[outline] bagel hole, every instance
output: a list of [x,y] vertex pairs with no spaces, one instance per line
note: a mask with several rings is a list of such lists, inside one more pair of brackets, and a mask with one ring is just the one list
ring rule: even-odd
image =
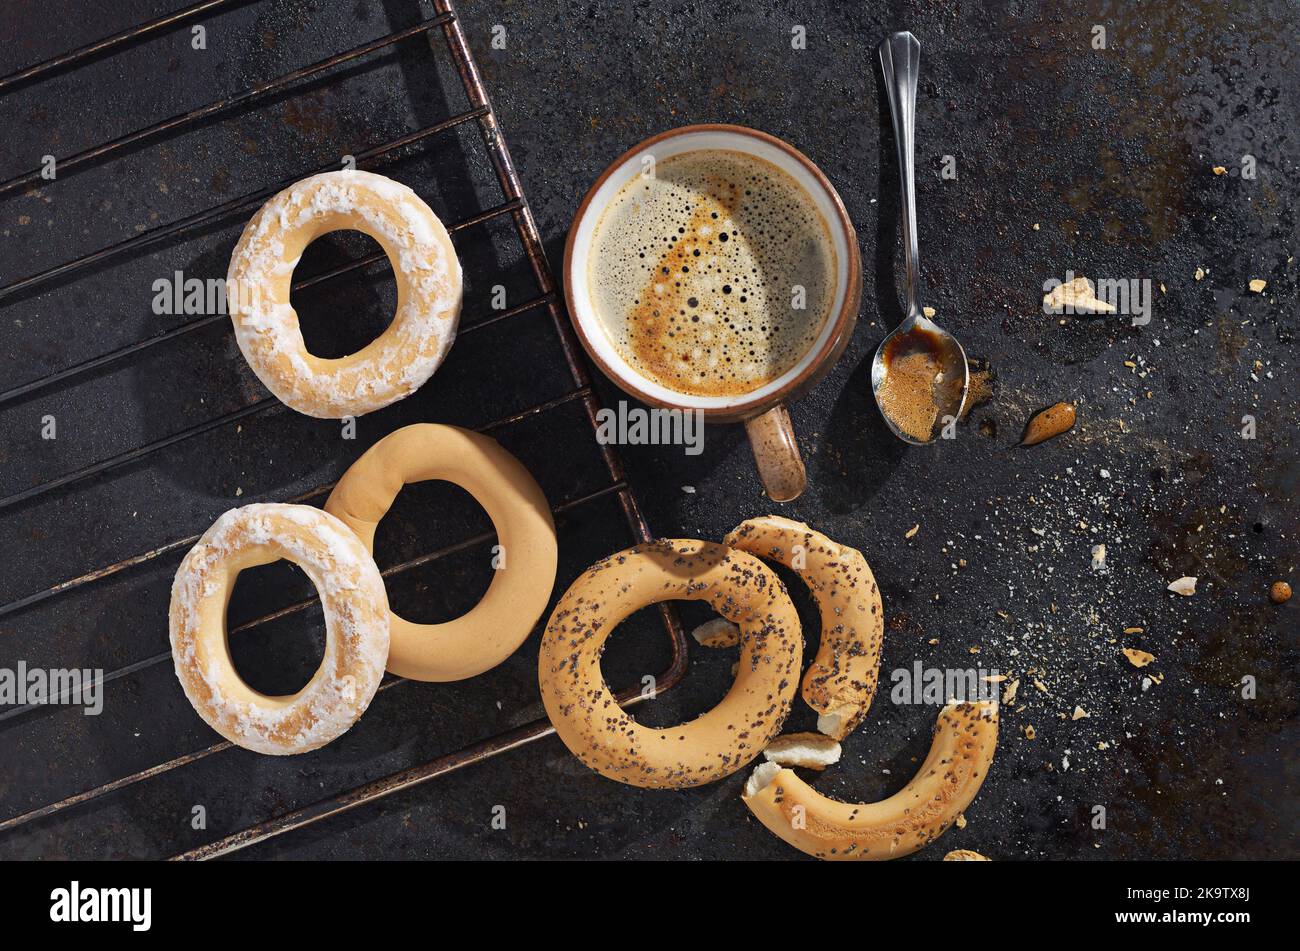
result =
[[494,576],[493,557],[497,540],[491,518],[471,494],[451,482],[433,480],[405,485],[376,529],[374,551],[377,564],[383,569],[417,560],[437,551],[438,556],[386,577],[390,608],[399,617],[417,624],[443,624],[470,612],[484,596]]
[[261,623],[247,630],[236,629],[300,601],[313,597],[315,590],[311,580],[301,568],[288,560],[242,570],[235,580],[226,613],[226,628],[230,654],[235,671],[251,689],[270,696],[282,696],[296,693],[308,684],[323,662],[325,649],[325,626],[319,605]]
[[[731,689],[735,679],[730,669],[740,658],[740,647],[708,648],[697,644],[690,633],[698,626],[719,616],[706,601],[674,600],[687,637],[688,665],[684,677],[675,687],[655,699],[638,703],[627,708],[628,713],[640,725],[660,729],[687,723],[717,706]],[[662,632],[663,623],[657,604],[637,611],[619,623],[606,642],[601,661],[601,674],[615,694],[630,687],[643,689],[647,675],[657,677],[669,666],[670,658],[667,641]]]
[[291,293],[291,302],[297,313],[305,347],[310,354],[325,359],[337,359],[361,350],[382,334],[392,321],[396,310],[397,292],[391,265],[378,242],[361,231],[343,230],[322,235],[307,246],[294,273],[294,283],[299,282],[374,255],[381,255],[382,259],[359,270],[328,279]]
[[[798,614],[803,636],[803,649],[800,672],[800,690],[803,676],[820,648],[821,626],[820,613],[807,585],[796,572],[777,562],[765,560],[764,564],[777,575],[783,583]],[[781,732],[817,732],[818,715],[802,699],[801,692],[797,692],[795,702]]]
[[[802,670],[806,671],[820,647],[821,623],[820,613],[807,585],[794,570],[774,561],[765,560],[764,564],[775,573],[785,586],[788,594],[798,613],[803,634],[803,647]],[[796,705],[796,709],[805,706],[801,703]]]
[[[718,648],[699,645],[690,633],[699,625],[720,617],[706,601],[675,601],[686,637],[688,654],[688,669],[679,684],[660,697],[626,708],[629,715],[644,726],[661,729],[688,722],[711,710],[724,698],[736,679],[730,670],[740,659],[740,646]],[[606,682],[615,693],[631,685],[641,686],[643,675],[657,675],[667,668],[669,659],[657,605],[641,609],[622,621],[606,643],[601,669]],[[803,635],[803,650],[800,678],[814,658],[820,642],[820,616],[807,587],[796,573],[774,562],[764,563],[782,579],[800,618]],[[816,731],[817,714],[797,696],[781,732]],[[655,656],[647,657],[646,644],[658,649]]]

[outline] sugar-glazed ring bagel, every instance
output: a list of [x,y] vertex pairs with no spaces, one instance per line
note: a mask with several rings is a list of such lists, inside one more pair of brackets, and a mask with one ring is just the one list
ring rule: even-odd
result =
[[[254,373],[275,396],[297,411],[314,417],[335,418],[367,414],[412,394],[436,371],[455,338],[462,297],[461,269],[447,231],[427,205],[409,187],[365,171],[345,170],[315,175],[298,182],[271,198],[249,222],[234,250],[228,272],[227,298],[238,344]],[[319,358],[307,352],[290,294],[291,276],[307,244],[325,233],[348,229],[362,231],[380,243],[392,266],[397,284],[397,308],[392,322],[380,336],[358,352],[336,359]]]
[[[346,732],[365,710],[381,682],[389,641],[386,593],[377,567],[360,542],[339,520],[314,507],[288,504],[251,504],[222,514],[184,558],[173,582],[169,615],[171,645],[176,672],[188,699],[202,718],[227,740],[253,751],[276,755],[301,753],[321,747]],[[235,671],[227,640],[225,612],[237,575],[244,569],[286,558],[302,567],[317,589],[322,604],[326,632],[324,658],[308,684],[291,696],[268,696],[252,690]]]
[[765,516],[745,521],[723,539],[726,545],[778,562],[795,571],[808,586],[820,611],[821,625],[820,647],[802,682],[802,697],[819,715],[818,730],[840,740],[853,731],[866,716],[877,687],[883,635],[883,609],[878,586],[862,553],[835,542],[803,523],[777,516]]
[[935,841],[973,801],[990,768],[997,742],[998,706],[996,701],[951,702],[939,713],[929,754],[913,778],[897,794],[875,803],[845,803],[820,794],[790,770],[769,762],[758,767],[747,781],[742,798],[749,809],[769,830],[804,853],[827,860],[882,860],[905,856]]
[[[694,540],[662,540],[625,549],[596,563],[575,581],[554,609],[543,638],[539,659],[539,677],[544,706],[560,738],[583,763],[610,779],[647,788],[685,788],[723,779],[757,757],[780,729],[790,709],[801,662],[802,638],[798,616],[781,581],[755,557],[717,544]],[[602,677],[600,665],[604,644],[617,625],[639,608],[673,599],[702,600],[741,629],[740,660],[734,684],[719,705],[690,722],[662,730],[641,725],[621,709]]]
[[391,644],[387,667],[392,673],[418,681],[445,682],[469,678],[497,666],[521,645],[544,613],[554,587],[557,564],[557,543],[553,518],[546,498],[526,467],[489,437],[448,425],[416,424],[397,430],[375,444],[348,469],[327,500],[324,508],[353,530],[367,550],[373,552],[375,529],[405,484],[434,479],[449,481],[468,491],[488,513],[498,536],[498,564],[486,594],[468,614],[442,624],[417,624],[390,613]]

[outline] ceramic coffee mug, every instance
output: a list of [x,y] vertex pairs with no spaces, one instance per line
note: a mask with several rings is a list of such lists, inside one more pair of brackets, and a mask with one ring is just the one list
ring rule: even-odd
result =
[[[648,139],[619,157],[599,178],[584,197],[568,235],[564,261],[565,291],[569,313],[581,342],[596,365],[628,394],[653,407],[701,412],[708,422],[744,422],[759,472],[768,496],[777,502],[795,499],[806,487],[806,473],[785,404],[820,380],[842,353],[855,325],[861,295],[861,263],[855,231],[839,196],[824,174],[803,154],[778,138],[749,128],[730,125],[695,125],[672,130]],[[792,179],[819,211],[834,260],[834,282],[825,323],[800,357],[786,371],[748,391],[723,395],[702,395],[680,392],[636,369],[617,348],[597,311],[589,280],[592,244],[603,212],[629,181],[671,157],[698,150],[739,152],[775,165]]]

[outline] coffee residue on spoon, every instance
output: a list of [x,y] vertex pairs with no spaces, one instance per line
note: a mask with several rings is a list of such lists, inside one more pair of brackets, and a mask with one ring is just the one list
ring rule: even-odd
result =
[[919,442],[930,441],[938,423],[941,406],[956,404],[963,380],[945,380],[937,336],[919,328],[890,340],[882,354],[886,374],[877,394],[881,409],[900,432]]

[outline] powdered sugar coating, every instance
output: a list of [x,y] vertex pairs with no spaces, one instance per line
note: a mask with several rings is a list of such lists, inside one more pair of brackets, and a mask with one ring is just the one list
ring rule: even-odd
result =
[[[183,559],[173,584],[170,611],[170,637],[176,672],[189,701],[211,727],[235,744],[259,752],[282,756],[321,747],[346,731],[365,710],[381,682],[389,646],[388,602],[381,576],[367,550],[345,524],[323,511],[309,506],[269,503],[244,506],[222,514]],[[248,687],[234,670],[226,638],[225,611],[236,576],[242,569],[284,558],[292,560],[307,573],[320,594],[327,632],[323,661],[309,683],[297,694],[281,697],[264,696]]]
[[[327,418],[361,415],[388,405],[416,391],[440,365],[455,338],[462,297],[462,272],[448,234],[433,212],[408,186],[365,171],[343,170],[308,177],[272,197],[248,223],[233,253],[227,279],[227,297],[238,344],[258,378],[283,402],[306,415]],[[289,293],[293,271],[306,245],[322,234],[343,229],[361,230],[381,244],[395,271],[399,301],[392,324],[375,341],[356,353],[337,359],[322,359],[307,352]]]

